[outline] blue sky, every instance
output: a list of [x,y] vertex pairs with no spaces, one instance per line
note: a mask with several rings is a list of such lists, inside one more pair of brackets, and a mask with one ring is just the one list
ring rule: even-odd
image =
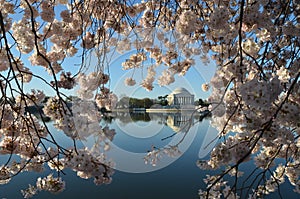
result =
[[[199,59],[194,67],[192,66],[185,76],[180,76],[176,75],[175,82],[167,86],[162,86],[162,87],[158,85],[157,81],[154,82],[154,89],[150,92],[146,90],[139,85],[143,78],[141,74],[141,70],[136,72],[135,70],[134,77],[138,83],[132,87],[124,85],[124,79],[127,77],[131,77],[132,71],[120,71],[116,72],[112,71],[111,83],[111,87],[116,93],[119,97],[124,95],[136,97],[141,98],[147,97],[152,98],[156,98],[157,96],[169,94],[173,90],[179,87],[183,87],[195,95],[195,98],[201,98],[205,99],[209,96],[209,92],[202,92],[201,85],[206,82],[209,82],[210,78],[214,75],[215,67],[213,63],[207,66],[203,64]],[[157,76],[159,76],[162,70],[166,68],[162,66],[157,72]],[[118,70],[117,68],[114,70]],[[118,74],[115,76],[113,75]]]
[[[136,51],[130,51],[121,55],[117,53],[114,55],[109,64],[109,69],[111,80],[107,86],[120,97],[125,95],[133,97],[142,98],[147,97],[152,98],[156,98],[161,95],[169,94],[173,90],[178,87],[183,87],[190,91],[194,95],[196,99],[199,98],[205,99],[209,96],[209,92],[203,92],[201,88],[202,84],[209,81],[214,74],[216,67],[213,62],[207,65],[203,64],[199,57],[194,59],[196,64],[189,69],[185,76],[176,76],[176,80],[173,84],[166,86],[160,87],[155,80],[153,91],[149,92],[142,88],[139,84],[146,75],[147,73],[147,62],[143,69],[138,69],[134,71],[134,79],[136,79],[137,83],[134,87],[124,86],[124,81],[126,77],[131,77],[133,72],[133,71],[126,71],[122,70],[122,62],[129,58],[130,55]],[[43,90],[46,94],[51,96],[55,94],[54,90],[40,80],[33,78],[29,84],[24,84],[24,89],[28,92],[32,89],[38,89]],[[30,68],[33,73],[39,75],[49,81],[54,80],[42,66],[31,66],[28,60],[29,55],[22,55],[22,59],[26,67]],[[79,57],[73,57],[71,58],[66,58],[62,65],[66,72],[71,71],[73,74],[77,72],[81,58]],[[87,72],[92,71],[97,64],[97,58],[92,56],[91,55]],[[76,91],[78,88],[71,90],[61,90],[67,95],[76,95]],[[166,67],[166,66],[162,66],[157,72],[157,78]],[[19,20],[21,17],[18,13],[13,16],[15,20]],[[59,6],[56,11],[56,13],[64,9],[64,6]],[[56,19],[60,18],[59,14],[56,14]],[[19,55],[17,51],[15,55]]]
[[[184,76],[180,76],[176,75],[176,79],[175,82],[167,86],[162,87],[158,85],[157,81],[154,82],[154,87],[151,92],[147,91],[143,88],[139,84],[146,75],[146,66],[142,69],[138,69],[134,71],[133,79],[136,79],[137,84],[134,86],[126,86],[123,81],[128,77],[132,76],[133,72],[132,70],[126,71],[123,70],[121,65],[123,61],[128,58],[130,54],[126,54],[116,57],[109,65],[109,70],[111,79],[107,87],[109,87],[119,98],[126,95],[127,96],[141,98],[149,97],[150,98],[156,98],[161,95],[165,95],[168,94],[178,87],[183,87],[195,95],[195,99],[201,98],[206,99],[209,95],[210,92],[206,92],[202,91],[201,86],[204,83],[208,82],[214,74],[216,67],[212,61],[209,65],[204,65],[200,59],[201,58],[196,58],[195,65],[190,68],[188,72]],[[55,95],[54,90],[50,87],[45,85],[39,80],[35,78],[28,84],[24,84],[24,88],[28,91],[33,88],[43,90],[48,95]],[[78,58],[67,58],[63,64],[63,66],[66,66],[65,71],[72,71],[73,74],[79,68],[73,65],[79,62]],[[50,81],[51,79],[48,73],[43,67],[37,66],[29,66],[33,73],[38,74],[43,77]],[[90,69],[86,72],[93,71],[96,64],[96,58],[92,58],[89,64]],[[72,90],[61,90],[67,95],[76,95],[77,87]],[[166,68],[164,65],[158,68],[157,74],[157,78],[162,71],[162,70]],[[31,64],[28,61],[27,64]]]
[[[115,55],[111,60],[109,65],[109,69],[111,80],[107,86],[119,97],[127,96],[141,98],[149,97],[150,98],[156,98],[161,95],[165,95],[171,93],[175,89],[179,87],[184,87],[193,94],[194,94],[196,99],[199,98],[206,99],[209,95],[210,92],[206,92],[202,91],[201,86],[204,83],[208,82],[214,74],[216,69],[214,61],[207,65],[203,64],[199,56],[195,57],[195,65],[191,67],[187,73],[183,76],[175,75],[175,82],[167,86],[160,87],[155,79],[154,86],[153,90],[149,92],[139,85],[147,74],[147,66],[147,61],[145,61],[144,67],[139,69],[133,70],[124,71],[122,68],[122,62],[129,58],[129,56],[135,51],[131,51],[120,55]],[[135,86],[126,86],[123,81],[128,77],[132,77],[132,74],[137,83]],[[157,68],[157,73],[156,77],[160,76],[160,74],[163,70],[167,68],[166,66],[161,66]],[[91,71],[97,63],[96,62],[97,58],[92,58],[90,64],[92,66]]]

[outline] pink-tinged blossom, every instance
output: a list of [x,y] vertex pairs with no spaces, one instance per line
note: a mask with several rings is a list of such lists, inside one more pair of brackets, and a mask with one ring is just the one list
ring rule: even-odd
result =
[[[125,80],[128,85],[139,84],[148,91],[152,91],[155,80],[162,86],[174,83],[176,75],[185,75],[191,66],[202,67],[194,62],[199,57],[202,63],[209,66],[210,61],[217,65],[216,72],[210,82],[201,86],[203,90],[212,90],[209,99],[211,115],[211,125],[219,131],[220,142],[213,149],[208,160],[197,162],[202,169],[216,169],[237,164],[231,171],[225,170],[229,175],[240,176],[240,171],[235,170],[241,163],[252,159],[257,167],[270,172],[271,176],[265,179],[250,193],[249,198],[257,198],[275,191],[286,180],[294,187],[294,192],[299,192],[299,116],[300,112],[299,59],[299,32],[298,1],[240,1],[198,1],[188,0],[175,2],[171,1],[143,1],[133,5],[129,2],[109,1],[77,1],[71,2],[64,0],[38,2],[34,0],[12,2],[0,0],[0,5],[2,24],[0,30],[2,48],[0,52],[1,89],[2,95],[0,141],[0,153],[21,157],[20,161],[10,162],[5,166],[0,167],[0,183],[7,183],[11,175],[23,171],[42,171],[47,163],[54,169],[71,168],[82,178],[94,178],[94,184],[110,183],[113,163],[106,160],[105,154],[100,152],[109,150],[115,131],[99,124],[105,110],[112,110],[117,102],[117,98],[107,85],[113,73],[106,74],[111,68],[112,54],[129,52],[120,69],[135,70],[146,66],[148,60],[152,65],[147,68],[147,76],[137,83],[134,76]],[[91,149],[65,149],[52,140],[56,149],[46,149],[42,147],[51,132],[26,110],[31,106],[36,106],[43,102],[45,94],[37,90],[28,93],[24,91],[24,84],[36,79],[44,86],[53,90],[57,96],[50,97],[39,114],[53,119],[54,127],[73,139],[87,139],[90,135],[97,136],[99,142]],[[200,198],[239,198],[229,184],[216,176],[207,176],[205,182],[211,191],[199,191]],[[28,198],[43,190],[57,193],[64,189],[64,182],[59,178],[51,176],[38,179],[38,183],[23,191],[24,198]],[[158,160],[164,155],[174,157],[180,154],[179,148],[154,149],[149,152],[145,160],[153,165],[159,164]],[[64,98],[63,89],[73,89],[78,84],[78,92],[70,109]],[[49,77],[42,77],[36,74],[36,67],[40,67],[49,72]],[[278,157],[286,161],[284,165],[276,165]],[[63,9],[57,9],[60,4],[64,4]],[[65,71],[70,71],[72,66],[73,76]],[[96,55],[96,67],[92,64]],[[69,60],[72,56],[75,61]]]
[[126,77],[124,84],[125,82],[125,85],[129,86],[133,86],[137,83],[136,82],[133,78],[128,77],[127,79]]

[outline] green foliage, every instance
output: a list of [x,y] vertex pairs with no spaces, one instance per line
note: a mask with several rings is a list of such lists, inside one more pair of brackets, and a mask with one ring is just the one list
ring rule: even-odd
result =
[[205,100],[204,100],[200,98],[198,99],[200,100],[195,101],[195,105],[198,106],[207,107],[211,104]]
[[158,96],[158,101],[159,99],[158,103],[163,106],[167,106],[168,104],[167,97],[169,96],[167,95],[163,96]]
[[117,103],[117,107],[120,108],[150,108],[153,104],[153,100],[149,98],[137,99],[139,98],[131,98],[126,96],[126,97],[121,98]]

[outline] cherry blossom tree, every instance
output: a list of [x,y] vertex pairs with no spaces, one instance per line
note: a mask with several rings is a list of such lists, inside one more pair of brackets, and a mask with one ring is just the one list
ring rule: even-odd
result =
[[[1,91],[0,122],[0,153],[7,156],[7,162],[0,167],[0,183],[8,183],[11,178],[23,171],[41,171],[47,164],[57,174],[38,179],[36,184],[23,191],[24,197],[28,198],[40,190],[59,192],[63,190],[65,185],[60,175],[65,168],[70,168],[83,178],[93,178],[96,184],[109,183],[111,179],[113,163],[107,160],[104,152],[109,149],[108,144],[115,134],[113,130],[99,124],[103,115],[98,109],[109,110],[113,108],[117,100],[116,95],[109,89],[110,71],[112,58],[115,53],[135,52],[118,68],[133,71],[145,67],[147,74],[141,83],[136,81],[134,75],[126,79],[124,84],[130,86],[140,83],[146,90],[152,91],[154,81],[163,86],[173,83],[176,75],[183,76],[192,67],[196,67],[195,57],[200,57],[203,63],[214,62],[218,65],[215,75],[208,84],[202,85],[203,90],[213,90],[208,100],[212,115],[211,124],[218,129],[220,141],[211,153],[209,160],[199,160],[198,164],[201,169],[220,169],[220,175],[209,176],[206,180],[207,189],[198,191],[200,198],[233,198],[242,197],[257,198],[276,191],[286,179],[294,186],[294,191],[300,193],[300,160],[299,151],[300,119],[300,85],[299,44],[300,28],[299,24],[300,0],[198,0],[141,1],[107,0],[81,1],[77,0],[0,0],[0,87]],[[54,137],[45,120],[45,116],[51,118],[56,128],[60,130],[73,141],[73,147],[66,148]],[[256,180],[241,176],[240,165],[249,160],[253,160],[258,171]],[[93,149],[78,149],[76,145],[77,141],[95,133],[99,136],[99,141]],[[47,93],[42,90],[33,90],[28,92],[25,88],[34,81],[55,93],[47,101],[42,110],[39,108]],[[66,102],[65,91],[78,89],[76,98],[72,102],[72,107]],[[36,107],[41,120],[27,110],[31,107]],[[36,68],[44,68],[48,75],[39,75]],[[91,65],[91,56],[98,58],[96,65]],[[227,182],[231,175],[234,180],[233,185]],[[150,66],[145,66],[145,61],[152,62]],[[275,160],[280,160],[281,164],[276,164]]]

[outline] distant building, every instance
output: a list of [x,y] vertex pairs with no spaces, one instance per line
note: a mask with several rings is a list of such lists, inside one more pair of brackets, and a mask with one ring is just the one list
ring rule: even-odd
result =
[[195,108],[194,103],[194,95],[189,92],[189,91],[184,88],[180,87],[181,88],[176,88],[173,92],[169,94],[167,98],[168,101],[168,105],[175,108],[188,109],[193,109]]

